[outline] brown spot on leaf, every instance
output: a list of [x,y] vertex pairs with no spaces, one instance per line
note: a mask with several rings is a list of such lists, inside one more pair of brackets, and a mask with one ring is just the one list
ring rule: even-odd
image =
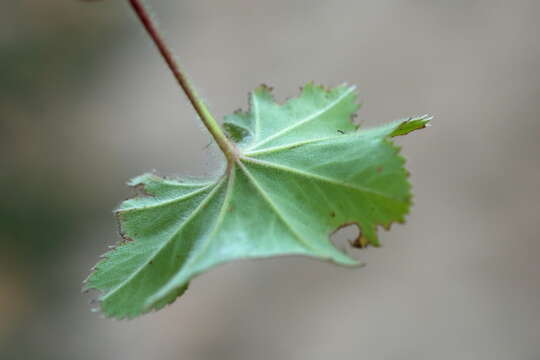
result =
[[153,195],[146,191],[146,184],[142,183],[140,183],[133,186],[131,187],[133,188],[135,193],[134,195],[135,197],[140,196],[145,196],[149,197],[153,196]]
[[336,214],[333,210],[330,214],[330,217],[334,218],[336,215]]
[[119,245],[123,245],[130,242],[134,241],[131,237],[127,236],[124,232],[120,232],[121,239]]
[[360,232],[356,239],[350,241],[351,246],[355,248],[361,249],[366,248],[369,244],[369,239],[368,241],[367,237],[363,236],[362,232],[360,230]]
[[384,168],[383,166],[379,166],[376,170],[377,173],[379,173],[383,172]]
[[268,85],[263,83],[263,84],[260,85],[260,88],[268,92],[272,92],[273,91],[273,87],[269,86]]

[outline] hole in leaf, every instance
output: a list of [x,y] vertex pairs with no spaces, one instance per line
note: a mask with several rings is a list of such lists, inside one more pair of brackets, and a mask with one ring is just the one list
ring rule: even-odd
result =
[[333,232],[331,236],[331,240],[336,248],[340,249],[343,252],[347,254],[350,247],[361,249],[367,247],[367,239],[363,235],[361,229],[357,223],[347,223],[340,226]]

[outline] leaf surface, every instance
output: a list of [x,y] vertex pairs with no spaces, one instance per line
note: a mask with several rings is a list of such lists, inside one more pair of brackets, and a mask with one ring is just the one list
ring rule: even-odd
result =
[[106,255],[89,278],[86,287],[101,290],[101,309],[108,317],[131,318],[153,309],[158,309],[173,301],[186,290],[191,279],[217,265],[237,259],[260,258],[282,255],[302,255],[329,261],[342,265],[358,265],[357,261],[335,248],[329,237],[337,229],[346,224],[357,224],[362,233],[353,245],[361,248],[368,245],[379,246],[377,226],[389,227],[393,222],[402,222],[409,209],[411,194],[403,159],[389,139],[425,127],[430,119],[426,117],[409,118],[371,129],[359,129],[351,120],[358,108],[355,87],[342,86],[328,90],[308,83],[299,96],[281,105],[274,101],[269,88],[262,86],[251,94],[249,112],[238,112],[225,118],[224,126],[229,138],[237,144],[238,156],[221,177],[202,182],[166,179],[148,173],[132,180],[129,184],[143,189],[143,194],[122,203],[117,212],[124,241]]

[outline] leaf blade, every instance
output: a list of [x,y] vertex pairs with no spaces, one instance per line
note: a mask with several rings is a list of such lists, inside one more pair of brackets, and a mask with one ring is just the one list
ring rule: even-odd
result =
[[431,121],[429,117],[408,118],[371,129],[359,130],[351,120],[358,107],[354,87],[343,86],[328,90],[308,83],[298,97],[280,105],[275,102],[268,87],[258,88],[250,97],[251,111],[238,112],[226,118],[225,127],[230,138],[237,142],[240,154],[220,178],[212,181],[185,182],[165,179],[146,174],[133,180],[130,184],[142,188],[144,194],[124,202],[118,210],[122,233],[129,241],[108,254],[90,277],[87,286],[102,291],[101,306],[106,316],[129,318],[163,307],[185,291],[193,278],[214,267],[232,260],[262,258],[280,255],[302,255],[350,266],[360,263],[335,247],[330,240],[330,234],[345,224],[357,224],[361,232],[358,242],[359,246],[379,246],[377,226],[389,227],[393,222],[403,222],[410,206],[410,186],[402,157],[390,139],[424,127]]

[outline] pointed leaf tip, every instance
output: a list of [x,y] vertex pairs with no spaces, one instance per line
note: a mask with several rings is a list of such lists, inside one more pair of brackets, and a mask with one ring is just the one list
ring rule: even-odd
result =
[[413,131],[425,128],[425,127],[430,126],[430,123],[433,117],[429,115],[422,115],[424,116],[413,117],[400,121],[401,123],[397,129],[391,134],[392,137],[405,135]]

